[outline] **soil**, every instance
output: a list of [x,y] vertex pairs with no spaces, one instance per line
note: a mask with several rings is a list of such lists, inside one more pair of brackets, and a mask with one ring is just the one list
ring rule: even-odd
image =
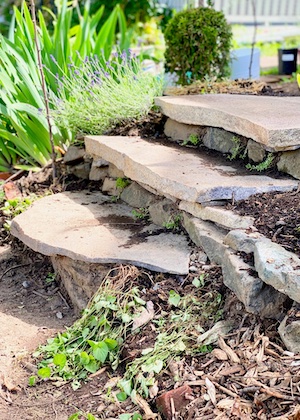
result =
[[[136,276],[137,284],[144,294],[144,299],[154,302],[156,314],[169,310],[168,301],[169,291],[174,290],[181,295],[194,291],[198,299],[209,302],[220,296],[216,309],[221,315],[221,319],[232,320],[234,327],[224,340],[220,339],[211,353],[204,350],[196,355],[187,355],[174,359],[158,376],[157,389],[158,395],[185,384],[192,388],[192,397],[187,407],[183,407],[180,413],[174,414],[173,418],[189,420],[196,419],[285,419],[296,420],[300,418],[300,378],[299,371],[300,357],[285,350],[277,331],[279,321],[261,319],[245,312],[243,306],[223,284],[220,268],[207,262],[196,264],[196,271],[184,278],[138,270]],[[120,414],[139,412],[148,420],[161,418],[157,411],[155,396],[134,406],[130,399],[120,403],[115,396],[118,391],[115,385],[124,370],[124,364],[114,373],[108,366],[101,370],[77,391],[73,391],[70,385],[49,381],[41,381],[31,388],[28,384],[29,377],[36,374],[37,368],[32,353],[38,345],[73,323],[75,318],[71,304],[53,273],[52,266],[47,258],[31,251],[9,235],[2,226],[0,232],[0,330],[2,338],[0,346],[0,418],[4,420],[14,418],[22,420],[67,420],[70,415],[79,412],[78,419],[85,419],[87,413],[92,413],[98,419],[118,419]],[[300,256],[300,217],[299,192],[280,194],[261,194],[230,207],[242,214],[254,216],[256,228],[265,235]],[[50,189],[54,192],[73,189],[96,189],[95,184],[66,175],[63,164],[59,168],[59,183],[52,187],[48,169],[24,177],[14,182],[24,196],[32,193],[41,194]],[[119,134],[139,134],[147,138],[162,139],[163,118],[157,114],[152,114],[141,123],[132,123],[113,131]],[[124,363],[139,354],[143,348],[153,345],[155,337],[150,323],[124,345]],[[213,327],[216,319],[202,317],[201,326],[205,331]],[[274,87],[273,94],[283,94],[286,88],[291,95],[291,83]],[[196,291],[192,281],[202,275],[206,275],[204,285]],[[0,219],[1,227],[7,218],[1,210]],[[125,266],[124,272],[133,268]],[[196,260],[198,250],[193,253]],[[294,93],[300,94],[295,87]]]

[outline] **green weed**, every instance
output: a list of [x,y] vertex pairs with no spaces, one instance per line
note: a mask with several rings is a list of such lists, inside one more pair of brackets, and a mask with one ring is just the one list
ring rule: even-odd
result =
[[[132,329],[135,319],[140,317],[146,306],[146,302],[142,299],[140,290],[132,285],[133,279],[126,274],[122,277],[117,277],[112,278],[108,275],[87,307],[83,312],[82,317],[63,333],[59,333],[54,339],[50,339],[46,345],[40,347],[33,357],[39,358],[38,373],[39,379],[56,378],[71,382],[74,390],[80,387],[82,381],[86,380],[90,374],[98,371],[103,364],[109,364],[114,370],[118,367],[123,347],[127,340],[139,330]],[[171,310],[160,314],[153,319],[152,325],[156,332],[156,338],[153,346],[142,350],[141,354],[126,366],[123,377],[118,384],[120,390],[117,397],[121,402],[131,396],[133,401],[136,394],[148,397],[149,393],[149,387],[155,383],[156,377],[167,365],[168,361],[182,353],[193,354],[199,354],[202,350],[197,343],[198,328],[204,319],[215,320],[215,315],[220,306],[219,293],[210,292],[199,298],[189,294],[181,296],[174,290],[170,290],[168,303]],[[123,278],[131,278],[127,282]],[[129,419],[134,418],[130,413]]]
[[33,202],[39,198],[41,198],[34,194],[31,194],[30,196],[22,198],[17,197],[13,199],[4,201],[4,206],[0,208],[0,209],[7,218],[4,223],[3,225],[5,229],[9,230],[12,219],[16,216],[24,212],[27,208],[31,206]]
[[146,208],[141,208],[137,209],[133,209],[132,212],[133,216],[137,219],[143,220],[147,220],[149,217],[149,210]]
[[179,229],[181,225],[182,217],[182,215],[181,214],[177,214],[175,215],[171,215],[168,221],[163,224],[163,228],[164,227],[169,230],[175,231]]
[[116,179],[116,187],[121,190],[122,190],[127,187],[127,186],[131,184],[130,183],[131,181],[129,179],[125,178],[120,178],[120,177]]
[[275,157],[273,153],[268,153],[268,154],[265,160],[262,162],[256,165],[251,165],[249,162],[246,166],[247,169],[251,171],[256,171],[261,172],[266,170],[270,168],[272,165]]
[[196,134],[192,134],[187,138],[189,139],[184,140],[182,144],[184,146],[188,144],[192,144],[193,146],[197,146],[200,142],[199,136]]
[[244,149],[245,149],[240,139],[234,136],[232,139],[233,143],[234,141],[234,146],[231,150],[230,153],[231,153],[229,157],[228,155],[228,159],[231,161],[234,160],[238,158],[243,158],[245,157],[243,151],[244,153]]

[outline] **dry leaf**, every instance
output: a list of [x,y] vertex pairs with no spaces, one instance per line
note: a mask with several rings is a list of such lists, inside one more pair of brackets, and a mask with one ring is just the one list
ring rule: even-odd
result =
[[149,387],[149,397],[152,399],[156,397],[159,391],[158,384],[157,386],[158,382],[157,380],[155,383],[155,384]]
[[218,344],[221,349],[225,351],[229,358],[235,363],[240,363],[240,359],[239,358],[233,350],[225,343],[224,339],[220,336],[218,340]]
[[22,194],[17,185],[12,181],[7,183],[6,183],[3,188],[5,193],[5,196],[7,200],[11,200],[17,198],[17,197],[20,198],[22,197]]
[[215,406],[216,404],[216,389],[213,383],[207,378],[205,380],[205,384],[207,388],[207,392],[213,405]]
[[226,320],[228,321],[219,321],[209,330],[202,334],[198,337],[197,342],[198,344],[207,345],[212,344],[216,342],[220,336],[224,336],[227,335],[230,330],[234,327],[234,323],[231,321]]
[[219,360],[224,361],[228,360],[228,356],[227,356],[226,352],[220,349],[215,349],[210,353]]
[[154,309],[154,305],[152,301],[148,301],[145,308],[142,311],[133,321],[132,330],[133,331],[138,328],[149,322],[153,318],[155,314]]

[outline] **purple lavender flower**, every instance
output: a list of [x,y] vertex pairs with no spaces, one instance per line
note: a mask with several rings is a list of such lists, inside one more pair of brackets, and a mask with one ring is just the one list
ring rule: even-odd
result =
[[127,58],[127,55],[126,50],[123,50],[121,54],[121,57],[124,62]]
[[52,61],[56,64],[58,64],[56,59],[55,58],[51,53],[50,56],[50,57]]
[[109,78],[109,73],[108,72],[104,72],[104,76],[107,78]]
[[118,58],[118,52],[113,52],[112,55],[113,57]]

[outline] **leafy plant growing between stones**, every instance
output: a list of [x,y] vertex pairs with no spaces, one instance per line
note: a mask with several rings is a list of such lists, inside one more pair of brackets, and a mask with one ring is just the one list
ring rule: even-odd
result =
[[268,154],[265,160],[262,162],[256,165],[251,165],[249,162],[246,166],[247,169],[251,171],[256,171],[260,172],[264,171],[268,169],[273,165],[274,159],[275,157],[273,153],[268,153]]
[[196,134],[190,134],[188,138],[187,139],[183,141],[182,145],[184,146],[190,144],[194,145],[192,146],[196,146],[200,143],[200,139],[198,135]]
[[142,208],[144,207],[137,209],[133,209],[132,212],[133,215],[136,219],[145,220],[149,219],[149,210],[146,208]]
[[116,188],[120,189],[121,190],[125,189],[129,184],[130,186],[131,181],[129,179],[125,178],[122,178],[120,177],[116,179]]
[[[50,378],[65,382],[71,382],[74,390],[81,386],[81,382],[87,380],[89,375],[97,372],[104,364],[109,365],[114,370],[118,367],[121,360],[122,351],[127,339],[139,333],[150,321],[155,332],[155,340],[152,346],[142,350],[140,354],[126,365],[123,377],[118,384],[120,391],[116,396],[121,402],[130,396],[134,402],[137,394],[148,397],[153,390],[157,377],[167,365],[168,361],[181,354],[197,354],[203,352],[202,345],[197,343],[197,337],[203,330],[201,324],[209,319],[212,323],[216,321],[216,312],[220,316],[220,301],[219,294],[214,292],[205,293],[198,297],[193,294],[181,295],[175,290],[170,290],[168,299],[169,311],[156,314],[152,302],[146,302],[142,297],[142,292],[136,285],[139,274],[132,274],[133,267],[126,268],[122,267],[121,273],[113,277],[109,273],[93,298],[83,312],[82,317],[64,332],[49,340],[47,344],[39,348],[34,354],[38,361],[38,372],[39,380],[35,380],[34,384],[41,380]],[[144,319],[147,310],[151,316]]]
[[168,221],[163,224],[163,228],[164,227],[169,230],[176,231],[180,229],[182,219],[182,215],[180,214],[173,214],[175,215],[171,215]]
[[244,159],[246,156],[246,149],[243,145],[241,141],[238,137],[233,136],[232,139],[234,146],[231,150],[230,152],[230,156],[228,156],[228,158],[230,161],[234,160],[238,158]]

